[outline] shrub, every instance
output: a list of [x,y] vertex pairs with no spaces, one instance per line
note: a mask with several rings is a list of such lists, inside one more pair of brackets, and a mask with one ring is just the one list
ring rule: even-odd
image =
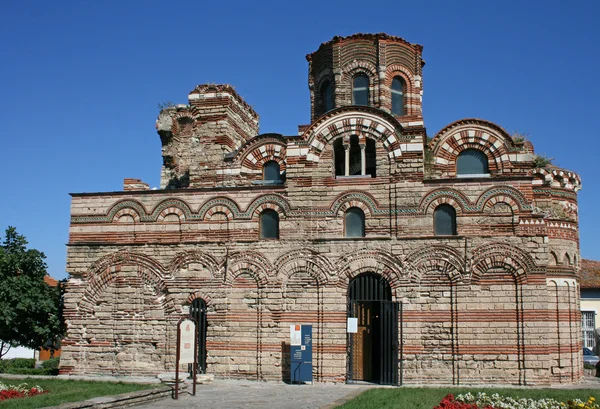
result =
[[8,374],[31,375],[58,375],[58,368],[51,369],[41,368],[9,368],[4,372]]
[[42,368],[47,369],[58,369],[59,367],[60,358],[58,357],[54,357],[56,358],[51,358],[47,360],[42,362]]
[[29,368],[33,369],[35,366],[35,359],[31,358],[12,358],[14,359],[0,360],[0,373],[9,371],[10,369]]

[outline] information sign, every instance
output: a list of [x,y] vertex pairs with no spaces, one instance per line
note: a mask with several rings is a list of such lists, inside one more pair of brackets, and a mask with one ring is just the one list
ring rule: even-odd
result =
[[357,333],[358,331],[358,318],[347,318],[347,333]]
[[195,324],[192,320],[186,319],[181,322],[180,327],[180,354],[179,363],[182,364],[195,363],[195,357],[194,344],[196,331],[195,328]]

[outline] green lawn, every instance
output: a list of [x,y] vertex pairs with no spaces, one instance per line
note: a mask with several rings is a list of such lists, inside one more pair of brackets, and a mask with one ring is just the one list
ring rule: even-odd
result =
[[422,388],[402,387],[400,388],[381,388],[369,390],[338,408],[345,409],[432,409],[440,403],[441,399],[449,393],[456,395],[468,392],[474,393],[483,392],[490,394],[495,393],[516,398],[530,398],[534,399],[551,398],[561,401],[565,401],[576,398],[586,401],[591,395],[600,401],[600,390],[592,389],[561,390],[555,389],[519,389],[463,388]]
[[19,398],[0,401],[0,409],[28,409],[39,408],[58,405],[62,403],[81,401],[94,397],[115,395],[123,393],[158,387],[161,384],[150,384],[152,385],[102,382],[81,381],[57,379],[18,379],[0,378],[0,382],[7,384],[17,385],[21,383],[26,383],[31,387],[36,385],[50,392],[45,394],[24,398]]

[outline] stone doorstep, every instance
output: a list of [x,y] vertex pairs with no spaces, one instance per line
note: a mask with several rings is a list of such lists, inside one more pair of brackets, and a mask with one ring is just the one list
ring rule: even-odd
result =
[[[118,408],[161,399],[172,396],[173,390],[171,387],[163,386],[155,389],[132,392],[111,396],[91,398],[85,401],[64,403],[57,406],[47,407],[42,409],[99,409]],[[179,389],[184,390],[185,386]]]

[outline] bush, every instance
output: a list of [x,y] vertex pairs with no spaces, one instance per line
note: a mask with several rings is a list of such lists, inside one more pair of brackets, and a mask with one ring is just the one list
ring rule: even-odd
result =
[[4,372],[8,374],[31,375],[58,375],[58,368],[53,369],[37,368],[9,368]]
[[12,359],[4,360],[0,360],[0,373],[5,372],[11,369],[28,368],[33,369],[35,366],[35,359],[31,358],[14,358]]
[[58,357],[54,357],[56,358],[51,358],[47,360],[42,362],[42,368],[47,369],[58,369],[59,367],[60,358]]

